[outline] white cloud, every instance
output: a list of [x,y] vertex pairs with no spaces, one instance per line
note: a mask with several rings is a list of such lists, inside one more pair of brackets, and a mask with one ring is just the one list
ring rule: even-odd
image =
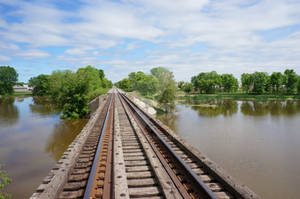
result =
[[11,60],[11,58],[7,56],[0,55],[0,63],[3,62],[3,63],[7,62]]
[[88,52],[86,51],[90,49],[78,48],[71,48],[73,49],[69,49],[64,52],[66,54],[77,56],[82,56],[87,55]]
[[0,41],[0,50],[7,50],[5,51],[10,50],[19,50],[20,48],[16,45],[15,44],[6,42]]
[[45,58],[50,57],[50,54],[39,50],[25,50],[27,51],[23,51],[15,54],[15,56],[20,56],[31,59],[34,58]]
[[177,13],[177,14],[181,12],[199,11],[200,10],[206,5],[209,3],[209,0],[163,0],[129,0],[129,2],[133,3],[137,3],[143,6],[147,6],[149,9],[153,9],[161,11],[167,11]]
[[[279,0],[275,2],[270,0],[253,1],[249,0],[230,0],[222,1],[200,0],[122,0],[118,3],[105,0],[82,0],[78,10],[68,11],[60,9],[49,1],[42,3],[38,1],[33,2],[17,0],[0,0],[0,2],[16,7],[16,10],[0,15],[0,52],[2,57],[9,58],[12,54],[26,58],[49,58],[50,54],[46,51],[40,51],[45,47],[64,47],[63,53],[55,57],[54,62],[75,65],[83,64],[107,65],[107,73],[112,75],[113,80],[120,79],[133,70],[141,70],[146,71],[153,66],[163,65],[173,70],[177,79],[188,79],[197,72],[215,70],[219,72],[231,72],[238,76],[241,72],[250,72],[256,70],[264,70],[269,72],[281,69],[282,72],[287,65],[300,72],[299,64],[300,50],[300,33],[298,29],[289,35],[271,40],[265,40],[265,36],[258,33],[270,30],[300,24],[300,2]],[[19,17],[20,21],[10,22],[5,20],[7,16]],[[123,72],[117,72],[117,68]],[[109,57],[105,60],[103,56]],[[146,49],[147,45],[152,46]],[[23,43],[20,47],[18,43]]]

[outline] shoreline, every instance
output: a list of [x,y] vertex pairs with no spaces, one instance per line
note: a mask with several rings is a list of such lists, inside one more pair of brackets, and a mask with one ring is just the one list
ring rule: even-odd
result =
[[266,101],[285,100],[300,100],[300,95],[283,95],[265,94],[261,95],[249,94],[242,94],[238,93],[240,94],[193,94],[181,95],[177,95],[177,98],[180,99],[184,98],[185,99],[187,98],[199,100],[219,99],[241,100],[247,100]]

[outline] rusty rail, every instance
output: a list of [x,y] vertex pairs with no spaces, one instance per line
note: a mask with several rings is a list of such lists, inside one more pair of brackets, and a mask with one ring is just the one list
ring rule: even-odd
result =
[[[92,166],[90,174],[88,180],[83,199],[90,199],[93,195],[99,197],[99,195],[104,196],[101,198],[110,198],[111,194],[111,184],[112,156],[112,138],[113,134],[112,130],[113,116],[113,111],[114,101],[114,96],[111,96],[110,102],[107,111],[101,133],[94,160]],[[97,186],[97,177],[101,179],[98,179],[105,182],[98,187]],[[109,140],[104,141],[105,135]],[[100,188],[104,190],[96,190]],[[110,124],[110,127],[106,127]],[[106,167],[104,169],[100,167]],[[105,158],[102,157],[105,156]],[[102,150],[102,155],[101,153]]]

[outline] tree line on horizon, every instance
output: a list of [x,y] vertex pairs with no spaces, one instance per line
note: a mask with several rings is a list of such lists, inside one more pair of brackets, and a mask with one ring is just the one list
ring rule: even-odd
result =
[[192,77],[190,82],[184,82],[182,81],[178,82],[178,88],[182,90],[187,93],[194,92],[205,94],[213,94],[218,92],[231,93],[235,93],[239,91],[249,94],[287,94],[291,95],[300,94],[300,76],[292,69],[286,69],[284,73],[278,72],[274,72],[270,75],[265,72],[243,73],[241,76],[241,81],[240,86],[237,78],[236,78],[231,74],[219,74],[215,71],[209,72],[202,72],[197,75]]

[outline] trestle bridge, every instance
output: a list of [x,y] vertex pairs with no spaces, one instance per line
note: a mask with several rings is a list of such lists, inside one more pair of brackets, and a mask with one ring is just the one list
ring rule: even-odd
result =
[[97,103],[97,109],[86,126],[69,147],[55,167],[43,181],[30,199],[44,199],[48,198],[67,199],[118,198],[122,199],[137,198],[159,199],[166,198],[179,199],[184,198],[223,199],[244,198],[249,199],[260,198],[245,186],[239,184],[214,163],[175,134],[167,127],[134,102],[127,94],[113,87],[108,94],[100,98]]

